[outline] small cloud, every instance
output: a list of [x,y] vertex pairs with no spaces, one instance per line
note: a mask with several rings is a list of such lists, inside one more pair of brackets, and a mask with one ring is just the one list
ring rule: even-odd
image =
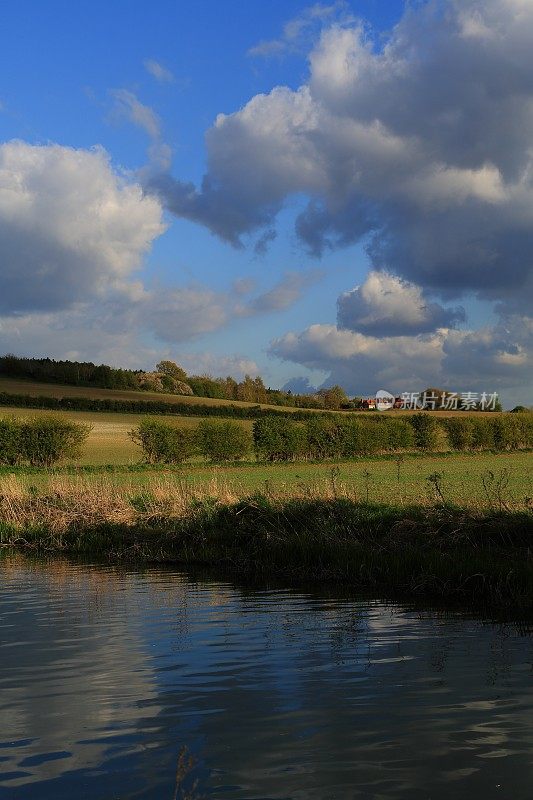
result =
[[446,308],[435,302],[429,302],[419,286],[384,271],[371,271],[362,285],[340,295],[337,302],[337,320],[339,328],[374,336],[379,338],[432,332],[440,328],[455,327],[456,323],[465,321],[465,312],[462,307]]
[[154,140],[159,138],[160,134],[160,120],[156,113],[148,106],[140,102],[134,93],[124,89],[111,90],[111,95],[115,101],[113,112],[117,118],[124,118],[145,131]]
[[245,310],[246,314],[266,313],[268,312],[286,310],[296,303],[302,296],[304,291],[323,277],[323,272],[320,270],[312,270],[303,273],[293,272],[287,272],[284,276],[273,288],[266,292],[257,296]]
[[149,74],[158,81],[164,83],[172,83],[175,79],[171,71],[159,62],[153,59],[145,59],[143,62],[144,67]]
[[351,20],[348,4],[343,0],[339,0],[329,5],[318,3],[304,9],[300,15],[289,20],[283,27],[282,35],[278,39],[262,40],[247,51],[247,56],[267,58],[299,50],[304,43],[308,35],[326,23],[336,20],[345,22]]
[[268,250],[269,244],[277,238],[277,232],[273,228],[269,228],[259,237],[254,246],[254,253],[259,256],[261,255],[265,255]]

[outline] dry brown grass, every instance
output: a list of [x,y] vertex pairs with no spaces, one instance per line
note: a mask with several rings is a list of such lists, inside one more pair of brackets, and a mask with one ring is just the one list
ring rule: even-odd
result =
[[[194,485],[175,476],[159,476],[147,480],[141,487],[134,483],[113,484],[104,477],[100,479],[71,476],[52,476],[37,489],[31,482],[31,477],[21,477],[12,475],[2,479],[0,483],[0,523],[19,531],[41,527],[56,533],[72,529],[91,528],[103,523],[118,524],[126,526],[156,520],[178,518],[194,513],[195,506],[209,502],[218,505],[230,505],[249,495],[244,487],[240,488],[215,475],[209,482]],[[274,501],[293,499],[325,499],[342,498],[357,499],[354,487],[339,482],[334,478],[289,486],[279,486],[272,490],[266,485],[263,491],[266,497]]]
[[9,475],[0,482],[0,523],[20,531],[42,526],[51,531],[59,533],[71,529],[90,528],[103,523],[118,524],[126,526],[143,521],[148,522],[156,518],[170,518],[183,516],[193,507],[194,503],[210,498],[221,503],[232,503],[238,499],[234,491],[222,482],[215,479],[210,483],[194,489],[184,481],[163,477],[149,481],[141,489],[133,484],[116,485],[104,479],[88,480],[82,477],[61,476],[51,477],[37,492],[29,479]]
[[[10,475],[0,479],[0,526],[19,531],[43,528],[59,534],[68,530],[85,530],[104,524],[128,526],[166,521],[194,515],[196,509],[210,504],[214,507],[228,506],[243,500],[252,505],[259,501],[259,495],[251,494],[249,487],[228,481],[221,470],[202,483],[194,483],[175,474],[147,476],[141,485],[133,480],[115,484],[106,477],[50,475],[37,487],[33,484],[31,475],[21,476]],[[312,501],[333,500],[368,501],[368,485],[339,480],[339,468],[332,467],[329,476],[295,483],[274,485],[268,480],[261,485],[260,494],[268,503],[281,504],[294,500]],[[466,494],[458,505],[465,509],[482,512],[488,509],[511,511],[531,510],[531,499],[513,496],[506,491],[506,484],[499,482],[484,496]],[[421,483],[416,505],[422,507],[445,505],[448,500],[443,496],[439,473],[435,473]],[[398,494],[392,498],[396,506],[411,506],[413,501]]]

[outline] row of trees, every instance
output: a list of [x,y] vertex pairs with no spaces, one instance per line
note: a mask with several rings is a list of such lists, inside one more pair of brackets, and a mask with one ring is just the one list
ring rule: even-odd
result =
[[91,430],[90,426],[74,423],[67,420],[53,417],[41,417],[27,420],[7,417],[0,419],[0,464],[9,466],[26,465],[45,467],[50,467],[62,460],[68,458],[77,458],[81,453],[82,446]]
[[145,460],[151,463],[180,463],[197,454],[218,463],[250,457],[253,451],[258,460],[272,462],[335,460],[368,454],[402,452],[415,450],[434,451],[442,447],[460,451],[477,450],[511,450],[533,447],[533,414],[525,414],[487,418],[452,418],[440,420],[425,412],[403,418],[380,416],[369,418],[314,415],[301,424],[288,416],[268,416],[255,420],[253,427],[253,437],[237,422],[202,421],[195,431],[156,420],[145,420],[131,434],[134,441],[142,448]]

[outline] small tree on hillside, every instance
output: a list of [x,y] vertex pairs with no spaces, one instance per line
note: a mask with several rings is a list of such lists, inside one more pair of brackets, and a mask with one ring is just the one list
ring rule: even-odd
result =
[[348,404],[349,400],[344,390],[338,384],[322,390],[318,393],[323,396],[325,408],[329,409],[338,410],[344,405]]
[[172,378],[178,381],[187,382],[187,374],[183,368],[171,360],[161,360],[156,366],[156,371]]

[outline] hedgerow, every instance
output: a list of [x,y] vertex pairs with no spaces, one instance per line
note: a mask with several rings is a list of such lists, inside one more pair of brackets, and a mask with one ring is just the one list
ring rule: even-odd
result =
[[230,421],[223,422],[204,420],[198,426],[196,433],[196,440],[199,451],[204,457],[215,463],[220,463],[242,459],[251,453],[252,441],[249,433],[243,426],[236,422]]
[[6,418],[0,419],[0,464],[12,466],[26,464],[31,466],[50,467],[62,460],[75,458],[80,455],[82,446],[90,431],[90,426],[75,423],[68,420],[51,417],[44,416],[33,419],[24,419]]

